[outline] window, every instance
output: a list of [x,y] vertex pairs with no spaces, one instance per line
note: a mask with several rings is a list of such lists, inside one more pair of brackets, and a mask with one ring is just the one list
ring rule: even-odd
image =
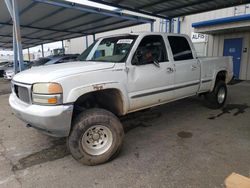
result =
[[193,56],[191,48],[186,38],[185,37],[177,36],[168,36],[169,44],[170,42],[170,47],[171,47],[174,59],[176,61],[186,60],[193,59]]
[[101,39],[97,41],[87,49],[79,56],[78,60],[83,61],[88,61],[109,62],[125,62],[130,51],[133,46],[135,41],[137,37],[136,35],[123,35],[125,36],[121,36],[108,38]]
[[151,36],[147,36],[143,38],[138,47],[132,61],[132,64],[140,65],[152,63],[154,61],[161,63],[159,62],[164,62],[168,61],[165,44],[163,40],[162,36],[157,35],[153,35]]

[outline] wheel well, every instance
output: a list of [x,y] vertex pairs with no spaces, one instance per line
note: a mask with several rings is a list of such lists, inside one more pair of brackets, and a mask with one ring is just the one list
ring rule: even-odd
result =
[[218,73],[216,77],[216,84],[218,81],[222,81],[226,82],[226,78],[227,72],[225,71],[222,71],[218,72]]
[[123,101],[121,93],[118,89],[104,89],[106,90],[101,90],[88,93],[81,96],[80,96],[74,104],[74,113],[78,113],[87,109],[93,108],[97,108],[96,107],[105,109],[119,116],[123,114]]

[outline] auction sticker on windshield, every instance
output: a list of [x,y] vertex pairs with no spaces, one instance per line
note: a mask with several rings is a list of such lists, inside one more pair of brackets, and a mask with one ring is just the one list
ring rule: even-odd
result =
[[131,44],[133,41],[133,39],[122,39],[118,40],[117,44]]

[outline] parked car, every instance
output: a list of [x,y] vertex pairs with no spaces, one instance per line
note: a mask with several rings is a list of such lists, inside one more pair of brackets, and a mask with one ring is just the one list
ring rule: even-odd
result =
[[0,77],[3,77],[4,72],[12,62],[6,61],[4,62],[0,62]]
[[47,65],[58,64],[62,63],[75,61],[76,59],[79,55],[80,54],[66,54],[68,55],[63,55],[51,56],[43,58],[41,58],[38,60],[33,62],[32,66],[34,67],[39,66]]
[[67,137],[67,144],[72,155],[76,160],[84,164],[93,165],[104,163],[116,156],[122,146],[124,135],[123,126],[117,117],[137,111],[195,95],[204,95],[208,106],[214,109],[221,108],[225,103],[227,96],[227,84],[232,78],[233,74],[232,57],[224,57],[198,58],[190,39],[186,35],[162,33],[133,33],[129,34],[101,38],[95,42],[78,58],[78,62],[47,66],[30,69],[16,75],[12,82],[12,93],[9,99],[9,103],[16,115],[30,126],[52,136],[61,137]]
[[43,65],[52,59],[53,59],[53,56],[47,56],[49,57],[40,58],[32,62],[31,65],[32,67],[39,66]]
[[[14,78],[15,73],[14,68],[14,64],[12,63],[7,65],[9,66],[5,69],[3,74],[4,78],[4,79],[11,80],[12,80],[13,76]],[[30,68],[31,66],[29,61],[25,61],[23,62],[24,64],[24,70],[26,70]]]
[[80,54],[67,54],[69,55],[56,56],[52,59],[44,64],[45,65],[50,65],[63,63],[72,62],[76,60],[79,55]]
[[[41,58],[31,63],[27,61],[24,61],[24,70],[28,69],[32,67],[42,66],[47,65],[57,64],[69,62],[76,60],[79,55],[80,54],[70,54],[68,55],[50,56],[49,57]],[[11,80],[15,74],[14,71],[13,64],[10,64],[8,68],[4,71],[4,78],[8,80]]]

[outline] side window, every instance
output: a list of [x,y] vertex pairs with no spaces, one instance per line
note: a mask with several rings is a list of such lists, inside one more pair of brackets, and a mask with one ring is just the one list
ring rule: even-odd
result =
[[186,38],[185,37],[177,36],[168,36],[168,41],[169,39],[170,46],[172,50],[174,60],[177,61],[193,59],[193,56],[191,48]]
[[159,62],[164,62],[168,61],[165,44],[163,39],[162,36],[156,35],[150,35],[152,36],[147,36],[143,38],[138,47],[134,55],[132,60],[132,64],[136,65],[140,65],[149,64],[155,61],[156,62],[161,63]]

